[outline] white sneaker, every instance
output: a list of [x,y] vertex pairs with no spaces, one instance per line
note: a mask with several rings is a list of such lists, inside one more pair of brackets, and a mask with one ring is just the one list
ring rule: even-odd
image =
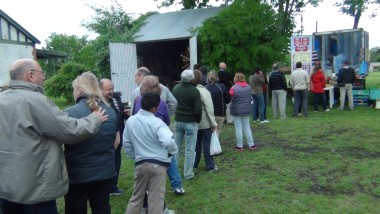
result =
[[164,208],[166,209],[163,211],[163,214],[175,214],[174,210],[169,210],[168,208]]
[[327,110],[323,110],[326,112],[330,111],[330,109],[325,109]]
[[262,120],[264,121],[260,121],[260,123],[269,123],[269,121],[267,120]]

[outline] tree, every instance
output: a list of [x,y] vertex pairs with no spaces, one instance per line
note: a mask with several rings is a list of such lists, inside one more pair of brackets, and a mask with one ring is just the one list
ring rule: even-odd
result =
[[275,11],[268,5],[259,3],[258,1],[246,0],[235,0],[231,5],[222,11],[216,16],[205,21],[203,25],[199,30],[199,41],[201,49],[201,59],[202,63],[210,65],[217,65],[221,60],[228,63],[230,70],[250,70],[255,66],[259,66],[265,68],[269,68],[275,61],[282,61],[288,50],[289,34],[283,34],[278,32],[276,23],[278,18]]
[[380,62],[380,47],[373,47],[375,48],[371,48],[370,51],[370,62]]
[[94,67],[94,59],[92,55],[89,51],[90,42],[87,35],[80,37],[75,35],[71,35],[52,33],[46,41],[46,45],[45,49],[48,50],[69,54],[69,57],[62,62],[73,61],[82,64],[86,65],[90,68]]
[[144,22],[145,18],[150,15],[150,13],[142,16],[136,20],[133,20],[131,16],[125,12],[122,6],[116,1],[114,1],[114,5],[112,5],[108,8],[104,7],[98,8],[94,6],[88,6],[95,11],[95,15],[89,21],[85,21],[81,24],[85,27],[90,31],[100,34],[92,43],[94,52],[93,53],[96,60],[95,73],[101,78],[105,77],[110,78],[109,42],[122,42],[126,43],[131,42],[135,39],[134,35],[138,30]]
[[[183,9],[191,9],[202,8],[210,6],[209,4],[209,0],[180,0],[182,1],[176,0],[162,0],[160,4],[160,7],[168,7],[174,5],[181,4],[183,5]],[[160,1],[158,0],[154,0],[155,2]],[[233,0],[228,0],[225,2],[231,1]],[[218,2],[218,0],[215,1]]]
[[[380,8],[380,1],[378,0],[342,0],[342,2],[339,2],[335,3],[335,6],[340,7],[339,11],[343,14],[345,14],[354,17],[354,22],[353,29],[357,29],[362,13],[363,13],[367,10],[369,5],[377,5],[378,8]],[[375,17],[377,15],[374,10],[371,15],[371,17]]]

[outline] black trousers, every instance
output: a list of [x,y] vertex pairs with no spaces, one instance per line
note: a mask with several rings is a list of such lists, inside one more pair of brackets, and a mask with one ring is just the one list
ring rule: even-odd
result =
[[110,189],[112,184],[113,178],[109,179],[77,184],[70,183],[69,188],[69,192],[65,196],[65,214],[87,214],[87,200],[88,200],[91,208],[92,214],[111,214],[111,207],[109,203]]
[[56,214],[58,213],[57,209],[56,202],[55,200],[34,204],[30,204],[30,205],[16,203],[5,200],[3,200],[2,205],[2,210],[3,214],[52,214]]
[[111,192],[115,192],[118,188],[118,182],[119,174],[121,166],[121,161],[122,163],[121,156],[122,141],[122,137],[121,140],[121,142],[117,148],[116,147],[115,154],[115,167],[117,175],[113,178],[112,186],[111,188]]

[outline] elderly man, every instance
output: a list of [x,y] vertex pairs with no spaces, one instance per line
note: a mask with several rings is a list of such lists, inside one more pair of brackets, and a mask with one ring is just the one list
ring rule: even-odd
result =
[[269,80],[269,88],[271,89],[272,93],[272,103],[273,117],[276,118],[279,116],[282,119],[286,119],[286,103],[287,87],[285,75],[279,70],[279,67],[277,63],[276,63],[272,65],[273,70],[270,75]]
[[[177,105],[177,101],[173,96],[173,95],[167,87],[161,84],[160,85],[161,89],[161,93],[160,98],[167,103],[169,111],[169,115],[172,116],[174,113],[176,109]],[[134,101],[139,95],[140,97],[140,85],[142,81],[145,76],[151,75],[151,73],[148,68],[144,67],[139,67],[141,68],[138,68],[135,74],[135,81],[138,85],[138,86],[132,93],[131,99],[132,105],[132,109],[134,105]]]
[[194,78],[194,74],[192,70],[184,70],[181,75],[181,83],[177,84],[173,89],[173,94],[179,103],[175,112],[175,141],[179,149],[179,151],[175,157],[178,163],[179,160],[182,142],[185,139],[185,151],[184,172],[184,176],[185,180],[191,180],[194,176],[193,169],[195,158],[195,149],[197,137],[198,124],[201,120],[202,116],[202,104],[201,100],[200,93],[195,86],[191,82]]
[[62,111],[43,94],[43,82],[45,78],[44,72],[36,61],[29,59],[19,59],[12,64],[10,70],[10,82],[8,88],[0,94],[0,110],[2,117],[0,121],[0,156],[1,163],[0,172],[0,197],[3,201],[2,210],[4,214],[23,213],[57,214],[56,199],[66,194],[68,190],[68,178],[65,161],[62,149],[62,144],[67,143],[74,144],[82,141],[90,137],[98,131],[101,122],[106,120],[108,116],[103,116],[104,112],[100,109],[81,119],[70,118],[67,113]]
[[[120,142],[122,142],[122,138],[124,129],[124,123],[127,118],[128,117],[124,111],[124,108],[121,100],[121,96],[120,92],[116,93],[114,93],[114,86],[111,80],[107,79],[103,79],[101,80],[100,81],[100,87],[102,94],[112,108],[115,112],[117,116],[118,124],[118,130],[120,134]],[[115,150],[115,162],[116,172],[117,174],[114,179],[111,190],[110,195],[113,196],[117,196],[122,194],[123,193],[122,189],[119,189],[117,185],[118,183],[118,179],[121,166],[121,148],[122,144],[119,144],[117,148]]]

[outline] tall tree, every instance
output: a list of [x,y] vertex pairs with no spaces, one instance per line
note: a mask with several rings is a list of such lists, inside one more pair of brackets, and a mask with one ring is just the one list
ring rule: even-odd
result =
[[90,42],[88,39],[87,35],[80,37],[73,35],[60,34],[53,32],[45,41],[46,45],[42,48],[49,51],[53,51],[69,55],[67,58],[58,58],[53,61],[55,62],[49,61],[50,62],[44,61],[46,60],[41,61],[41,65],[47,72],[49,77],[54,74],[50,66],[54,62],[54,69],[59,70],[63,64],[69,61],[73,61],[84,65],[91,69],[94,68],[95,60],[92,53],[91,48]]
[[122,6],[116,1],[112,1],[115,3],[108,7],[104,7],[98,8],[92,5],[88,6],[95,11],[95,15],[90,19],[92,20],[82,22],[82,26],[86,27],[90,31],[100,34],[92,43],[94,47],[94,55],[97,60],[97,62],[95,70],[100,78],[106,77],[110,77],[109,45],[109,42],[123,42],[125,43],[133,41],[134,35],[138,30],[143,23],[145,19],[149,14],[144,15],[137,19],[138,20],[133,20],[130,14],[126,13]]
[[375,48],[371,48],[370,51],[370,62],[380,62],[380,47],[373,47]]
[[362,14],[368,9],[369,5],[374,5],[378,8],[373,11],[372,12],[371,17],[375,17],[377,14],[376,15],[376,10],[380,8],[380,1],[378,0],[343,0],[340,2],[335,3],[335,6],[339,7],[339,11],[343,14],[345,14],[354,17],[354,22],[353,29],[357,29],[359,24],[360,19]]
[[241,69],[246,71],[250,70],[255,66],[260,66],[268,69],[273,62],[282,61],[288,50],[289,34],[279,33],[276,25],[278,17],[272,7],[266,4],[262,4],[258,1],[246,0],[235,0],[231,5],[222,11],[216,16],[205,21],[203,25],[199,30],[199,39],[201,50],[201,62],[210,65],[215,65],[222,60],[227,62],[230,68],[235,71]]

